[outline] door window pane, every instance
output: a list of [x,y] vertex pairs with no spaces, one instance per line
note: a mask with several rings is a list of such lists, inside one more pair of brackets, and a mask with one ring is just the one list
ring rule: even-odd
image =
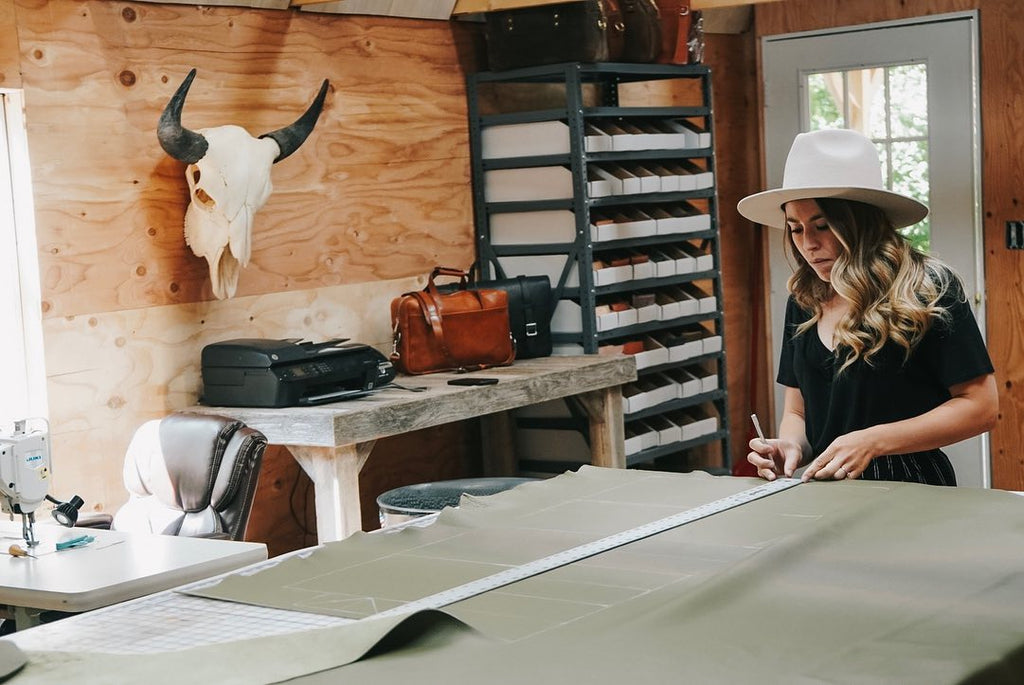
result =
[[[883,177],[888,188],[911,196],[928,204],[928,174],[927,69],[925,64],[905,64],[807,74],[807,94],[808,130],[839,127],[855,129],[870,137],[878,147],[883,169]],[[918,224],[901,230],[916,248],[927,251],[930,245],[930,226],[927,218]]]

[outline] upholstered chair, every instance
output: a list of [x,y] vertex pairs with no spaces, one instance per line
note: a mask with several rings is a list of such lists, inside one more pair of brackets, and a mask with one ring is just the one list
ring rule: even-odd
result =
[[112,515],[92,515],[82,518],[77,525],[89,527],[109,527],[116,530],[196,537],[212,537],[236,540],[243,539],[258,479],[260,466],[267,442],[263,434],[246,426],[242,422],[218,415],[179,412],[142,424],[136,431],[127,449],[123,469],[124,483],[129,493],[129,500]]

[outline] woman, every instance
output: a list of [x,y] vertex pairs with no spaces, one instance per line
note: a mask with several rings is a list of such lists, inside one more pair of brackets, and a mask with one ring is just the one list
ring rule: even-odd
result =
[[804,464],[803,480],[856,478],[956,485],[952,464],[940,448],[992,429],[999,408],[993,368],[959,278],[947,265],[912,248],[896,229],[919,222],[929,209],[915,199],[884,189],[877,151],[869,139],[851,130],[823,130],[797,135],[787,159],[783,187],[746,197],[737,206],[742,215],[755,222],[785,229],[787,248],[797,267],[787,283],[790,292],[777,382],[785,386],[784,407],[777,439],[751,440],[748,460],[763,478],[790,477]]

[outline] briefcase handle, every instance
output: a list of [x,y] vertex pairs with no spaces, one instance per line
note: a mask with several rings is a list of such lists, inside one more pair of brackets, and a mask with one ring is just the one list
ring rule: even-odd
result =
[[437,266],[431,272],[428,282],[428,289],[433,288],[436,293],[436,287],[433,280],[438,276],[451,276],[459,278],[459,288],[464,290],[469,280],[469,273],[456,268]]

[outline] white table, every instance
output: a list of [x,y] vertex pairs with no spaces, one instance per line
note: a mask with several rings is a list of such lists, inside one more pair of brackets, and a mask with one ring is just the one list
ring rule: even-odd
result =
[[[16,543],[26,548],[21,532],[20,516],[14,521],[0,520],[0,617],[14,619],[18,630],[39,624],[39,614],[44,611],[79,613],[129,600],[242,567],[268,558],[265,544],[203,538],[194,538],[79,528],[66,528],[50,524],[37,524],[35,530],[39,545],[29,551],[35,558],[14,557],[6,553],[10,545]],[[92,535],[96,540],[83,547],[55,551],[58,540],[79,535]]]

